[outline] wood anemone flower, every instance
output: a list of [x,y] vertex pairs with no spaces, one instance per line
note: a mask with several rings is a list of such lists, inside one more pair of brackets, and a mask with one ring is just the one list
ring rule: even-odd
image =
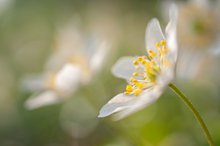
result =
[[166,27],[164,36],[160,26],[159,21],[155,18],[150,21],[146,29],[146,50],[148,54],[146,56],[130,57],[123,57],[119,59],[112,69],[113,74],[117,77],[126,79],[128,83],[124,93],[121,93],[112,98],[107,104],[102,107],[98,116],[99,117],[105,117],[115,113],[114,119],[117,120],[125,117],[149,105],[157,100],[168,86],[168,85],[174,77],[175,72],[175,68],[177,57],[177,41],[176,37],[177,15],[177,9],[174,5],[170,10],[170,18],[169,22]]

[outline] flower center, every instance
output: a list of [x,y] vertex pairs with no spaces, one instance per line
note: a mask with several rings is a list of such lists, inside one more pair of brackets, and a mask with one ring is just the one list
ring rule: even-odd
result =
[[124,94],[137,96],[141,93],[146,89],[150,87],[154,84],[156,83],[156,81],[157,77],[161,70],[161,65],[167,65],[170,63],[169,62],[164,56],[168,53],[169,49],[167,48],[166,41],[164,40],[160,40],[162,41],[156,43],[155,46],[157,49],[157,51],[155,53],[153,50],[149,49],[148,52],[148,56],[140,56],[136,58],[133,62],[133,64],[135,68],[136,71],[135,71],[130,79],[129,78],[128,84],[126,87]]

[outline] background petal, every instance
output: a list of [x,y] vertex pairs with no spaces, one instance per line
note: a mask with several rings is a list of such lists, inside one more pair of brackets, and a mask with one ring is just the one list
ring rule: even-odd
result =
[[61,101],[61,98],[58,97],[56,93],[57,92],[52,91],[48,90],[50,91],[46,91],[42,93],[35,95],[34,95],[28,99],[25,103],[25,107],[30,110],[31,110],[42,107],[42,106],[46,106],[58,103]]
[[105,42],[103,42],[99,44],[96,49],[96,53],[95,51],[94,53],[91,57],[89,63],[90,63],[89,67],[90,66],[92,73],[98,73],[96,72],[100,71],[101,68],[106,58],[108,53],[109,53],[110,49],[110,46]]

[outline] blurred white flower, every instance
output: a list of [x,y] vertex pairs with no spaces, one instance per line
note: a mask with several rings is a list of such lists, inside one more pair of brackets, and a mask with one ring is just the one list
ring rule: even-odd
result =
[[125,117],[147,106],[157,100],[174,77],[174,73],[177,57],[177,47],[176,32],[177,14],[177,10],[175,6],[172,6],[170,12],[170,20],[167,26],[165,31],[166,35],[164,36],[160,26],[159,21],[155,18],[150,21],[147,27],[146,32],[146,48],[149,56],[129,57],[123,57],[113,66],[112,71],[115,76],[126,79],[128,81],[128,85],[126,87],[126,91],[117,95],[110,100],[107,104],[103,106],[98,117],[105,117],[114,113],[116,113],[113,117],[117,120]]
[[55,47],[56,49],[53,55],[49,59],[46,65],[46,71],[42,75],[34,76],[27,77],[23,79],[22,84],[25,89],[31,91],[37,92],[37,94],[28,99],[25,103],[25,106],[29,109],[33,109],[48,105],[57,103],[62,101],[66,98],[70,96],[78,89],[80,85],[87,84],[96,73],[100,70],[106,56],[109,48],[105,42],[98,41],[96,37],[89,37],[89,39],[86,37],[82,37],[82,35],[77,28],[73,23],[69,23],[63,27],[62,27],[57,36],[56,45]]
[[192,0],[187,3],[183,3],[179,5],[179,17],[182,19],[179,19],[178,28],[178,33],[180,44],[183,47],[192,48],[201,50],[202,49],[206,49],[212,47],[212,46],[220,35],[219,36],[220,29],[218,25],[220,21],[220,17],[219,17],[217,12],[214,7],[209,0]]
[[215,65],[210,63],[209,69],[204,70],[204,66],[213,61],[220,53],[220,29],[218,25],[220,21],[219,5],[215,3],[208,0],[190,0],[187,2],[179,3],[179,15],[177,31],[179,43],[179,53],[177,69],[177,77],[180,79],[193,79],[206,80],[207,76],[207,71],[211,72],[215,69],[210,67]]

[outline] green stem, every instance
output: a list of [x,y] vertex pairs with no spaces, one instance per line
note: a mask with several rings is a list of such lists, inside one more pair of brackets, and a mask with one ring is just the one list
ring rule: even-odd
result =
[[203,131],[206,136],[207,139],[210,146],[214,146],[214,144],[211,136],[205,123],[199,113],[193,105],[191,101],[177,88],[174,84],[170,83],[169,86],[184,102],[190,109],[191,110],[198,121]]

